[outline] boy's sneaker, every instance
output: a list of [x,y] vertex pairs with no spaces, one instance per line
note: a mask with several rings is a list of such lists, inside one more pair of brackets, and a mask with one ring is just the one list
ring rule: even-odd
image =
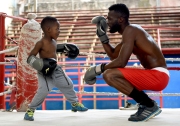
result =
[[140,121],[146,121],[155,116],[156,115],[161,113],[161,108],[160,110],[159,106],[156,105],[158,104],[154,104],[154,106],[150,108],[143,105],[139,105],[138,111],[132,116],[132,114],[128,120],[131,121],[137,122]]
[[119,107],[120,110],[137,110],[138,108],[138,104],[133,104],[126,101],[126,103],[125,107]]
[[71,104],[72,108],[71,110],[74,112],[80,111],[78,112],[84,112],[88,110],[88,108],[84,107],[84,105],[78,102],[77,103]]
[[27,109],[26,114],[25,112],[24,120],[34,121],[34,116],[33,118],[34,110],[32,109]]

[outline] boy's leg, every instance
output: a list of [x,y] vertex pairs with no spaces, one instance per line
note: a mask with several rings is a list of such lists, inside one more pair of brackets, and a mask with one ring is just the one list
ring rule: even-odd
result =
[[52,82],[53,80],[49,77],[44,77],[43,75],[39,74],[38,75],[38,88],[37,92],[31,102],[25,114],[24,119],[26,120],[33,121],[34,119],[33,115],[36,108],[41,105],[51,89],[53,88],[53,84]]
[[77,111],[87,111],[88,109],[82,105],[82,104],[78,102],[78,97],[77,99],[76,93],[74,89],[74,87],[72,81],[61,68],[62,67],[58,66],[53,75],[53,78],[55,82],[55,86],[63,93],[67,100],[71,103],[72,107],[72,111],[76,112]]

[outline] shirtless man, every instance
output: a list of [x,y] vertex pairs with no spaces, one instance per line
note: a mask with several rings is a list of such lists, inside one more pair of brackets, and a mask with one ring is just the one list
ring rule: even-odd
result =
[[[130,121],[146,121],[162,112],[161,111],[156,102],[149,98],[147,94],[142,91],[144,90],[161,91],[167,86],[169,79],[169,72],[166,65],[165,59],[160,49],[156,43],[153,39],[140,25],[134,24],[130,24],[129,19],[129,11],[125,4],[115,4],[111,6],[110,5],[108,15],[106,20],[103,16],[98,16],[93,18],[92,23],[96,24],[97,28],[97,35],[102,43],[103,48],[109,57],[111,61],[107,64],[103,63],[96,66],[92,66],[86,71],[84,79],[87,84],[94,84],[96,81],[96,76],[97,76],[103,73],[103,77],[107,84],[115,88],[119,91],[135,100],[139,105],[138,111],[127,119]],[[109,25],[109,32],[113,33],[117,32],[122,35],[122,41],[114,48],[110,43],[106,31]],[[144,69],[130,68],[124,68],[127,64],[129,59],[132,54],[136,55],[140,62]]]
[[[60,24],[59,22],[56,18],[48,16],[43,19],[41,23],[41,27],[44,33],[44,37],[39,41],[37,42],[35,46],[30,53],[28,58],[27,61],[28,64],[38,71],[38,88],[37,92],[29,105],[24,117],[25,120],[33,121],[34,119],[33,115],[36,108],[41,105],[44,100],[53,87],[57,87],[71,104],[72,108],[71,110],[74,112],[81,111],[86,111],[89,109],[85,107],[84,108],[83,104],[79,103],[75,92],[74,89],[72,81],[66,74],[62,69],[60,65],[57,65],[57,60],[56,62],[57,57],[56,52],[66,53],[67,57],[73,59],[77,57],[79,53],[79,50],[77,46],[73,44],[56,44],[56,39],[58,38],[60,31]],[[40,58],[39,58],[35,56],[39,53]]]

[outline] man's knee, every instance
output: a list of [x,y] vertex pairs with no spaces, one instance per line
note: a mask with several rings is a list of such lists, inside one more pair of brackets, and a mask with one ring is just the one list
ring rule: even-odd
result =
[[103,79],[108,83],[108,82],[112,82],[113,81],[117,79],[115,78],[123,78],[123,76],[121,72],[117,69],[109,69],[105,71],[104,71],[103,75]]
[[106,80],[110,79],[112,74],[111,75],[111,70],[105,70],[103,73],[103,78],[106,82]]
[[113,78],[114,78],[112,73],[111,70],[106,70],[105,72],[104,70],[103,77],[104,81],[105,80],[108,85],[113,87],[113,84],[115,83],[111,83]]

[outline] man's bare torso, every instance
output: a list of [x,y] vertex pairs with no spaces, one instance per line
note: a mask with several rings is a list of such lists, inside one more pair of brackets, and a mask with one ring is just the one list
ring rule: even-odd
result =
[[[142,66],[147,69],[151,69],[157,67],[162,67],[166,68],[167,67],[166,64],[165,59],[161,51],[154,40],[141,26],[132,24],[127,26],[126,27],[122,35],[123,38],[121,43],[118,44],[115,48],[114,53],[115,51],[114,58],[110,60],[112,60],[118,57],[121,49],[126,42],[127,38],[125,37],[131,37],[132,42],[127,44],[133,44],[130,46],[133,46],[132,54],[136,55],[136,56],[139,60]],[[126,30],[132,34],[126,34],[127,32]],[[125,55],[121,56],[124,57]]]
[[143,65],[143,67],[149,69],[157,67],[165,67],[166,69],[166,63],[163,55],[161,51],[154,40],[143,28],[138,25],[131,25],[127,27],[132,27],[133,33],[137,35],[134,36],[136,36],[133,50],[133,54],[135,54],[140,61],[141,65]]

